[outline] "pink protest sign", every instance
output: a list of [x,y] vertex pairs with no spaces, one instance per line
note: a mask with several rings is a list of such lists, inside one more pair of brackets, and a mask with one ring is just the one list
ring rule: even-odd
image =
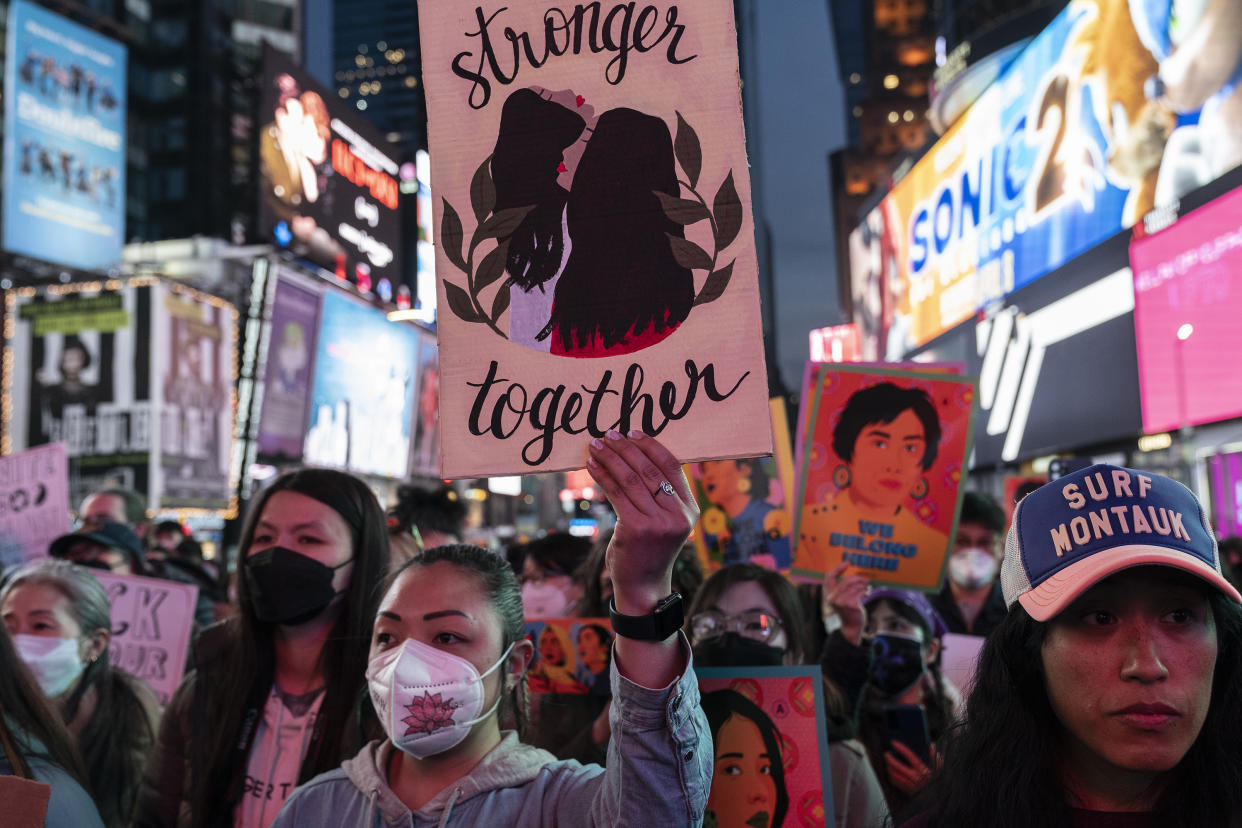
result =
[[110,656],[113,665],[146,682],[154,690],[162,705],[166,705],[182,680],[193,623],[198,591],[197,586],[132,575],[121,575],[100,571],[94,573],[107,591],[111,606],[112,633]]
[[492,1],[426,0],[419,5],[435,206],[443,474],[450,478],[581,468],[587,440],[611,428],[655,433],[684,461],[771,454],[753,226],[742,122],[734,13],[730,0],[573,5],[563,8],[544,0]]

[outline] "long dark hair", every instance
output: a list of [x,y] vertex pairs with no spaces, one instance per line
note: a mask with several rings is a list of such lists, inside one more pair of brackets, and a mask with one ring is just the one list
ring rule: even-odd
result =
[[680,190],[675,171],[672,137],[664,120],[633,110],[621,108],[605,112],[598,120],[575,174],[568,202],[568,230],[573,245],[566,267],[557,283],[551,320],[538,338],[543,339],[555,329],[565,352],[590,347],[597,335],[603,348],[613,348],[651,330],[658,334],[672,330],[688,317],[694,296],[693,274],[674,259],[668,236],[684,237],[683,227],[665,216],[654,190],[678,197]]
[[776,800],[769,825],[775,828],[782,825],[789,806],[789,796],[785,781],[784,767],[777,729],[768,715],[749,699],[733,689],[723,689],[702,694],[701,703],[714,741],[725,722],[735,714],[754,723],[760,732],[770,763],[770,771],[776,790]]
[[531,89],[520,89],[509,95],[502,108],[497,140],[491,160],[491,171],[496,193],[495,210],[534,206],[509,238],[506,264],[511,283],[528,292],[552,278],[560,268],[564,252],[562,217],[569,193],[556,182],[563,151],[580,137],[586,123],[579,114],[543,98]]
[[[394,574],[390,580],[390,588],[401,574],[413,567],[427,566],[440,562],[447,562],[477,577],[489,601],[500,619],[502,631],[502,652],[525,637],[525,621],[519,585],[512,569],[506,559],[481,547],[469,544],[450,544],[426,550],[413,558]],[[525,737],[529,716],[525,677],[508,693],[504,694],[500,709],[500,721],[515,720],[519,735]]]
[[[336,510],[350,530],[355,563],[339,616],[320,654],[320,663],[326,687],[315,727],[320,735],[303,761],[298,783],[337,767],[345,757],[347,727],[367,714],[374,720],[365,688],[368,643],[390,554],[385,519],[376,498],[364,482],[350,474],[326,469],[303,469],[282,475],[256,497],[248,510],[239,545],[241,562],[251,545],[258,522],[271,495],[286,490],[310,497]],[[192,807],[195,825],[231,824],[232,803],[226,795],[238,770],[237,746],[247,701],[255,697],[256,684],[273,682],[275,665],[274,644],[276,625],[258,621],[250,601],[251,585],[244,565],[238,567],[238,605],[227,631],[231,640],[218,663],[212,686],[196,684],[196,692],[210,693],[207,722],[196,722],[206,743],[204,768],[193,783]]]
[[8,759],[8,745],[15,749],[17,766],[10,771],[25,778],[32,778],[28,762],[32,759],[43,760],[62,769],[86,788],[86,774],[79,754],[57,711],[43,693],[36,680],[20,657],[6,629],[0,627],[0,734],[0,758]]
[[[127,826],[131,820],[149,751],[155,740],[158,712],[153,694],[144,702],[134,678],[111,665],[109,648],[105,647],[95,659],[87,664],[69,696],[60,705],[65,724],[73,721],[86,694],[94,690],[96,706],[77,739],[90,788],[104,824],[112,828]],[[112,630],[110,604],[106,590],[89,570],[62,560],[44,560],[19,568],[0,593],[0,602],[22,585],[46,585],[62,593],[68,600],[71,611],[85,638],[98,629]]]
[[698,591],[687,615],[687,619],[714,606],[728,589],[737,584],[751,581],[757,582],[774,606],[786,635],[786,650],[792,657],[792,663],[799,664],[811,663],[814,657],[805,624],[801,601],[796,588],[781,574],[753,563],[746,562],[724,566],[714,573],[704,582]]
[[[1034,621],[1020,605],[1015,605],[982,646],[964,723],[954,728],[940,746],[944,762],[909,812],[927,814],[929,828],[947,828],[964,825],[987,825],[999,828],[1067,828],[1073,823],[1057,761],[1064,732],[1048,700],[1041,652],[1049,625]],[[1168,774],[1167,783],[1156,803],[1153,824],[1175,828],[1242,826],[1242,609],[1214,590],[1207,595],[1216,628],[1217,652],[1210,705],[1199,735],[1179,764]]]

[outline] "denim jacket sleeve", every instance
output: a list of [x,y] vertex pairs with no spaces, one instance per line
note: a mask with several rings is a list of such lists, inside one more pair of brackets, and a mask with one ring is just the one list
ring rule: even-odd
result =
[[607,764],[601,786],[592,803],[591,824],[599,826],[701,826],[713,769],[713,748],[707,721],[701,707],[699,690],[688,642],[680,632],[686,666],[681,676],[663,690],[646,689],[621,676],[614,663],[611,676],[613,700],[609,716],[611,728]]

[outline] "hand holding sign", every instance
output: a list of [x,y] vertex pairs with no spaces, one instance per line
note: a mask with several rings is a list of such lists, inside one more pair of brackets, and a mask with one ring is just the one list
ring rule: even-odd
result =
[[[672,567],[700,512],[678,461],[660,442],[634,431],[628,438],[609,430],[605,439],[592,439],[588,460],[589,470],[617,512],[618,520],[606,557],[614,588],[614,600],[617,611],[626,615],[645,615],[672,592]],[[664,687],[678,675],[682,666],[677,637],[673,636],[660,643],[619,638],[616,645],[618,663],[630,667],[622,672],[634,682],[650,687]]]

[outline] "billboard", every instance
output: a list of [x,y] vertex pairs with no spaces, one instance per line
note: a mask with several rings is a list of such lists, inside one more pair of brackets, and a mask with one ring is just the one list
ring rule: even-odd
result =
[[144,493],[150,507],[223,508],[230,506],[228,486],[233,418],[236,311],[224,300],[153,279],[137,278],[128,282],[86,283],[7,292],[4,376],[4,454],[54,442],[64,442],[68,458],[70,506],[76,506],[87,493],[116,484]]
[[126,70],[126,47],[26,0],[15,0],[9,7],[4,84],[3,245],[11,252],[81,269],[105,269],[119,261],[125,234]]
[[1242,84],[1234,83],[1242,52],[1242,3],[1203,3],[1171,13],[1172,0],[1128,4],[1122,0],[1074,0],[1017,58],[891,192],[896,261],[891,289],[899,298],[892,321],[905,351],[932,340],[988,303],[1030,283],[1134,223],[1154,207],[1168,204],[1242,163]]
[[1236,189],[1185,216],[1165,230],[1135,241],[1130,250],[1134,282],[1135,326],[1144,431],[1153,433],[1242,415],[1242,374],[1230,357],[1242,351],[1242,329],[1237,318],[1242,299],[1242,189]]
[[312,384],[310,423],[303,448],[305,463],[334,467],[361,473],[395,477],[405,477],[410,456],[410,445],[413,423],[419,331],[411,325],[389,321],[382,311],[333,291],[323,297]]
[[369,286],[385,278],[393,284],[402,282],[398,173],[394,151],[370,124],[280,53],[270,48],[265,49],[260,109],[260,226],[263,236],[334,272],[341,279]]
[[160,386],[159,425],[159,503],[162,508],[226,509],[229,505],[229,471],[233,417],[232,395],[236,374],[236,311],[212,297],[189,291],[175,291],[160,285],[155,318],[156,341],[161,346],[154,349]]
[[265,384],[258,437],[258,450],[263,456],[295,461],[301,458],[306,431],[320,302],[319,293],[295,280],[282,270],[276,281],[270,314]]

